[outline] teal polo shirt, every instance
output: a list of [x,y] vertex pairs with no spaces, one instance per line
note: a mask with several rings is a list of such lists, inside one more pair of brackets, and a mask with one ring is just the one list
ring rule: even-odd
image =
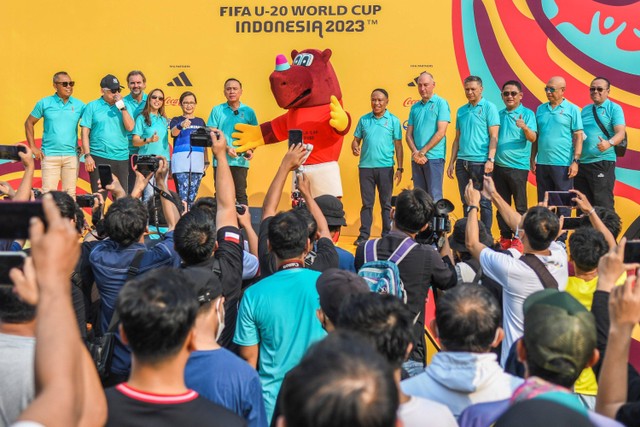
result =
[[157,114],[150,114],[151,126],[146,123],[144,115],[142,114],[137,117],[132,134],[137,135],[143,139],[150,139],[156,131],[158,137],[158,141],[149,143],[137,148],[139,148],[138,155],[157,155],[164,156],[168,161],[170,157],[168,138],[168,122],[166,118]]
[[489,127],[501,125],[497,108],[493,103],[483,98],[474,106],[469,103],[459,108],[457,112],[456,123],[456,130],[460,131],[458,159],[474,162],[487,162],[488,156],[490,139],[489,134]]
[[[124,97],[123,100],[129,113],[134,121],[135,121],[142,112],[146,103],[148,95],[144,92],[140,102],[137,102],[130,93],[130,94]],[[140,147],[133,146],[132,140],[133,132],[129,132],[127,136],[129,143],[129,151],[131,155],[138,153]]]
[[584,127],[584,131],[587,136],[583,143],[583,147],[581,157],[581,163],[592,163],[600,161],[616,161],[616,155],[613,146],[601,153],[597,147],[600,137],[607,140],[615,134],[614,126],[626,124],[623,110],[619,105],[607,99],[601,105],[596,107],[596,111],[601,122],[609,134],[609,138],[604,134],[596,122],[593,113],[593,104],[589,104],[582,109],[581,117]]
[[[226,102],[213,108],[207,122],[207,126],[216,128],[222,131],[226,137],[228,146],[235,148],[232,144],[234,140],[231,134],[235,132],[235,124],[242,123],[257,126],[258,124],[257,118],[253,109],[241,103],[236,113]],[[249,161],[242,156],[234,158],[227,155],[227,159],[230,166],[249,168]],[[216,166],[215,160],[213,165]]]
[[[413,126],[413,137],[415,145],[418,150],[422,149],[430,140],[437,131],[438,122],[450,122],[451,118],[449,103],[435,93],[426,103],[422,101],[415,103],[411,108],[408,123],[409,126]],[[427,159],[444,159],[446,150],[446,135],[440,142],[426,153]]]
[[584,129],[579,108],[565,99],[553,110],[548,102],[539,106],[536,112],[536,117],[538,128],[538,150],[536,163],[544,165],[561,166],[570,166],[573,160],[574,149],[572,136],[574,132]]
[[372,112],[365,115],[360,118],[354,134],[356,138],[362,139],[362,146],[359,165],[360,168],[378,168],[393,167],[394,163],[395,141],[402,139],[401,123],[397,117],[387,110],[380,118],[376,118]]
[[73,97],[69,97],[66,103],[56,94],[39,100],[30,114],[32,116],[39,119],[44,117],[42,143],[41,149],[44,155],[49,156],[68,156],[77,154],[78,140],[78,124],[85,108],[85,104],[81,101]]
[[511,112],[504,108],[499,112],[500,124],[497,149],[495,159],[495,164],[507,168],[513,168],[527,171],[530,167],[531,143],[526,138],[523,130],[517,127],[516,122],[521,116],[528,128],[535,132],[537,131],[537,124],[534,112],[521,104]]
[[127,130],[125,129],[121,111],[115,105],[109,105],[102,97],[87,104],[79,125],[90,129],[90,153],[107,159],[119,161],[129,159],[129,155],[127,135]]

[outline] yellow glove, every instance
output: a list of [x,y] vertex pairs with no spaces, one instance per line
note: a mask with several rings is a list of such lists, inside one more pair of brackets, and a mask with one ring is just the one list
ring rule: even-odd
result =
[[330,99],[331,99],[330,108],[330,116],[331,118],[329,123],[336,131],[341,132],[345,130],[349,124],[349,118],[346,112],[341,105],[336,97],[333,94]]
[[251,149],[256,148],[265,144],[262,134],[260,126],[256,126],[242,123],[237,123],[235,127],[236,132],[232,133],[232,137],[236,139],[233,143],[237,153],[241,153]]

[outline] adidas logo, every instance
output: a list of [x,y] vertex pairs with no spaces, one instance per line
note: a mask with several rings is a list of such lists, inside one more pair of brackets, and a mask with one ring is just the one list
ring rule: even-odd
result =
[[602,173],[599,173],[597,176],[597,178],[603,178],[606,176]]
[[167,86],[173,87],[174,86],[180,86],[178,87],[187,86],[193,86],[191,82],[188,78],[185,72],[180,72],[177,77],[176,77],[171,81],[167,83]]
[[409,87],[413,87],[417,86],[417,82],[419,77],[419,75],[412,80],[414,81],[409,82],[407,86]]

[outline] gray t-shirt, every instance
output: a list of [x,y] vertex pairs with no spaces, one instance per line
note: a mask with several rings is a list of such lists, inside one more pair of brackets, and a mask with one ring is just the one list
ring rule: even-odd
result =
[[3,378],[0,382],[0,427],[5,427],[11,425],[34,398],[35,385],[34,380],[34,366],[35,338],[4,334],[0,333],[0,378]]

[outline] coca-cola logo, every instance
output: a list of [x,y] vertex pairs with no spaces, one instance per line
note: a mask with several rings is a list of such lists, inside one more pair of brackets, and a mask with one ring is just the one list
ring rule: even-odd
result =
[[169,96],[168,95],[165,99],[165,105],[168,106],[178,106],[180,105],[179,100],[179,98],[173,98]]
[[407,97],[403,102],[403,107],[410,107],[418,102],[420,102],[421,99],[414,99],[411,97]]

